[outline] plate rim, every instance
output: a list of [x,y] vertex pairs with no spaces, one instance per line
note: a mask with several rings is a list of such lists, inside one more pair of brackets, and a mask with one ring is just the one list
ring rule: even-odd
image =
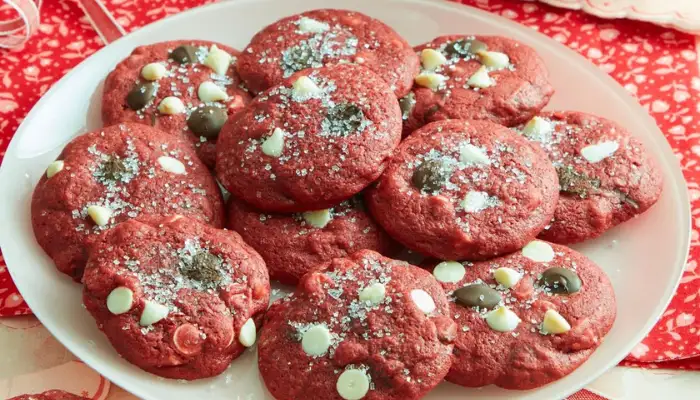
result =
[[[607,368],[601,369],[587,376],[578,383],[565,390],[566,397],[580,390],[604,373],[619,364],[626,356],[654,327],[672,300],[681,280],[689,255],[692,226],[690,200],[685,178],[680,165],[669,143],[651,115],[610,75],[598,69],[586,68],[591,79],[598,79],[616,93],[618,97],[628,110],[642,109],[646,115],[647,119],[644,125],[657,133],[650,139],[661,144],[661,148],[656,148],[654,153],[660,152],[664,157],[656,157],[658,163],[668,164],[671,176],[664,176],[664,181],[670,180],[674,184],[671,188],[676,194],[679,203],[684,205],[679,212],[682,218],[681,238],[685,238],[680,248],[684,250],[685,255],[675,254],[679,270],[676,275],[674,284],[668,287],[664,294],[665,300],[659,303],[645,326],[639,330],[629,346],[621,357],[610,357]],[[159,29],[161,25],[171,23],[207,9],[227,8],[234,4],[251,3],[257,0],[229,0],[195,7],[150,23],[103,47],[83,60],[53,85],[37,102],[27,114],[13,136],[6,150],[5,157],[13,152],[18,145],[19,139],[26,129],[27,121],[31,120],[58,91],[84,69],[90,60],[109,52],[112,48],[135,35],[147,35],[150,31]],[[546,47],[565,53],[583,63],[596,66],[582,55],[542,33],[500,15],[454,1],[442,0],[399,0],[405,2],[449,9],[461,13],[471,13],[473,17],[495,21],[508,25],[512,29],[523,31],[540,38]],[[74,355],[110,381],[139,397],[151,400],[158,400],[149,393],[132,390],[128,384],[124,384],[121,376],[107,377],[103,370],[103,364],[97,359],[86,361],[77,354],[87,355],[89,350],[76,345],[74,349],[65,344],[54,331],[59,329],[58,324],[49,328],[43,321],[43,314],[33,313],[45,328],[65,347]],[[4,162],[0,166],[0,185],[4,181],[3,177],[10,174],[8,164]],[[0,244],[7,243],[10,239],[6,230],[0,230]],[[21,265],[11,266],[6,262],[8,270],[14,282],[17,282],[14,270]],[[32,301],[24,300],[31,309]],[[669,158],[677,161],[671,165]]]

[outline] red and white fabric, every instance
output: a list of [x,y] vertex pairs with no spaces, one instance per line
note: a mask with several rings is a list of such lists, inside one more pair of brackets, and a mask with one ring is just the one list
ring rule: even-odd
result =
[[[627,20],[605,20],[581,12],[556,8],[540,3],[511,0],[460,0],[464,4],[480,8],[524,24],[545,34],[579,52],[614,78],[649,111],[655,119],[678,156],[690,190],[694,220],[690,256],[678,292],[660,321],[645,340],[637,346],[624,363],[628,365],[651,368],[700,369],[700,332],[696,319],[700,320],[700,269],[697,264],[700,259],[700,167],[698,163],[700,151],[700,84],[696,36],[642,22]],[[39,1],[13,0],[16,4],[41,4],[41,22],[37,23],[31,39],[10,50],[0,50],[0,161],[13,134],[35,102],[59,79],[74,66],[103,46],[103,42],[93,29],[76,1],[68,0]],[[209,2],[200,0],[105,0],[106,8],[126,31],[131,31],[166,16]],[[0,254],[0,316],[24,315],[30,312],[13,284]],[[0,34],[0,48],[7,29],[16,27],[17,10],[4,4],[0,11]],[[13,34],[19,38],[24,31],[14,29]],[[119,31],[105,34],[119,36]]]

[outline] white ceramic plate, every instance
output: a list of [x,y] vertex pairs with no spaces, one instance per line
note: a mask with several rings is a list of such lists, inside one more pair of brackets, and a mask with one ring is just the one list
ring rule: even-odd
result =
[[[457,33],[500,34],[516,38],[536,48],[549,66],[552,81],[557,92],[549,108],[589,111],[619,121],[631,129],[657,157],[666,180],[664,193],[658,204],[648,213],[579,248],[604,268],[611,278],[618,300],[617,320],[606,340],[586,363],[566,378],[537,390],[516,393],[527,399],[559,399],[577,390],[620,361],[651,328],[670,300],[683,269],[689,242],[689,203],[682,174],[669,146],[653,121],[633,99],[609,77],[565,47],[531,30],[490,14],[458,5],[428,0],[240,0],[221,3],[189,11],[146,27],[110,45],[83,62],[53,87],[31,111],[10,144],[0,174],[0,210],[2,250],[11,273],[26,301],[45,326],[70,350],[113,382],[145,399],[270,399],[258,375],[254,352],[250,351],[234,362],[230,369],[217,378],[188,383],[159,379],[132,366],[118,357],[81,305],[81,287],[55,271],[51,262],[36,244],[31,231],[29,205],[33,187],[47,166],[58,154],[63,144],[78,134],[100,126],[99,107],[102,81],[108,71],[137,45],[180,38],[194,38],[214,40],[242,49],[255,32],[278,18],[313,8],[332,7],[355,9],[383,20],[395,28],[412,43],[417,44],[442,34]],[[517,394],[494,387],[467,389],[443,383],[428,399],[510,399]]]

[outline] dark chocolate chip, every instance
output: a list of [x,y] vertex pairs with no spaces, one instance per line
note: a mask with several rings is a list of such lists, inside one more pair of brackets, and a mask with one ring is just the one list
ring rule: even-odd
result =
[[324,132],[326,132],[332,136],[345,136],[357,132],[361,126],[364,119],[364,115],[361,109],[356,105],[348,103],[342,103],[336,105],[329,109],[321,125]]
[[198,59],[196,55],[197,48],[193,46],[189,45],[183,45],[174,49],[170,54],[170,58],[179,63],[180,64],[185,64],[192,63]]
[[137,111],[141,109],[151,102],[154,97],[156,93],[157,86],[150,82],[145,83],[137,83],[133,88],[128,94],[126,100],[129,107],[133,110]]
[[454,293],[457,302],[467,307],[478,307],[481,309],[491,310],[498,306],[502,300],[500,293],[487,285],[482,283],[477,283],[468,285],[456,290]]
[[483,42],[476,39],[468,39],[464,38],[448,43],[445,48],[445,52],[450,55],[456,55],[461,57],[465,57],[476,54],[481,51],[487,50],[487,45]]
[[424,117],[428,120],[434,116],[434,114],[440,110],[440,106],[436,104],[436,105],[431,106],[425,113],[425,115]]
[[218,284],[222,279],[220,267],[223,261],[218,257],[206,251],[202,251],[197,253],[192,257],[191,262],[183,264],[180,269],[183,275],[191,279],[199,281],[206,284]]
[[120,181],[125,175],[128,171],[123,161],[117,155],[112,155],[105,161],[100,165],[99,170],[99,176],[107,179],[113,181]]
[[399,98],[399,103],[402,114],[402,119],[406,121],[409,117],[416,103],[415,95],[412,91],[410,93],[400,99]]
[[580,291],[582,283],[576,272],[570,269],[558,267],[552,267],[544,271],[539,281],[539,285],[547,288],[549,292],[557,294],[572,294]]
[[430,192],[438,191],[449,179],[452,173],[451,169],[438,160],[426,160],[419,166],[415,170],[412,176],[412,183],[416,188]]
[[196,109],[192,112],[187,121],[187,124],[190,130],[196,134],[209,139],[215,139],[218,135],[227,118],[227,113],[225,109],[213,106],[204,106]]
[[577,195],[583,199],[587,198],[589,194],[597,193],[600,186],[600,180],[596,178],[592,178],[585,174],[575,171],[573,166],[570,165],[565,167],[558,167],[557,172],[559,180],[560,191],[569,194]]

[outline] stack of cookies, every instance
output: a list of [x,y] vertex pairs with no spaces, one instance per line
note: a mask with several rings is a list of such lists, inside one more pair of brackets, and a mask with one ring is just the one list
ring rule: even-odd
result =
[[[593,238],[650,208],[661,195],[661,173],[640,142],[618,123],[577,111],[542,112],[553,93],[545,64],[533,49],[515,40],[496,36],[462,35],[443,36],[413,48],[385,23],[359,13],[340,10],[316,10],[278,20],[258,33],[241,53],[222,44],[195,40],[158,43],[137,48],[108,75],[104,88],[102,111],[105,128],[75,138],[49,167],[34,191],[31,216],[37,240],[61,271],[84,285],[84,304],[119,354],[134,365],[162,377],[190,380],[220,375],[238,355],[257,342],[260,374],[275,399],[420,399],[444,379],[468,388],[493,384],[508,389],[532,389],[564,377],[584,362],[603,340],[616,318],[615,294],[605,273],[588,258],[564,246]],[[272,281],[296,286],[292,293],[268,306]]]

